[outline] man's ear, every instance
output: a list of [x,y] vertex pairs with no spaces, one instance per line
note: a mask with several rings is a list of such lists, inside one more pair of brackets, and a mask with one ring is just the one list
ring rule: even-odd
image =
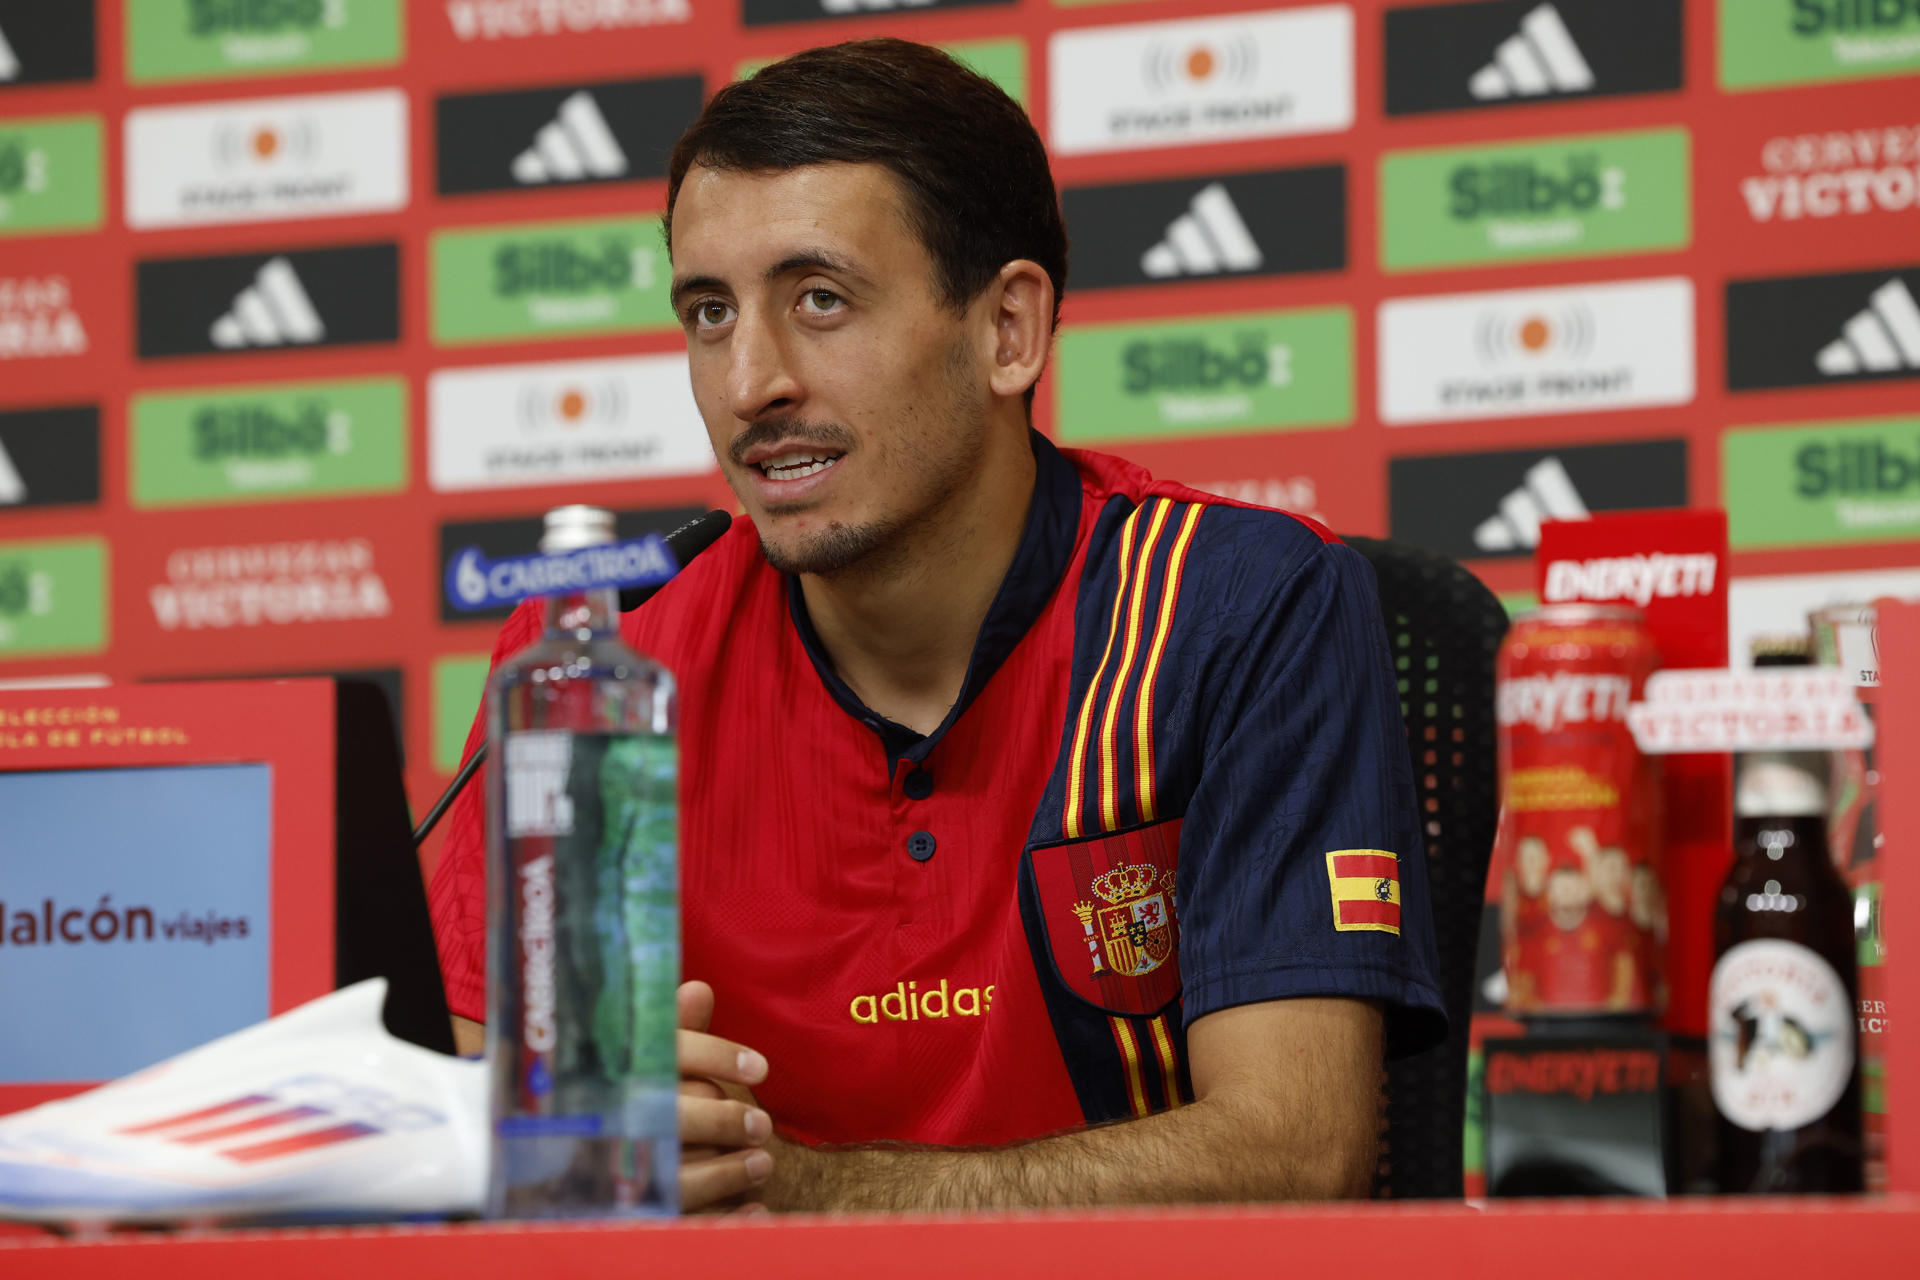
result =
[[992,315],[993,362],[990,386],[997,396],[1020,397],[1038,380],[1045,367],[1050,352],[1054,303],[1054,287],[1045,270],[1033,261],[1021,259],[1003,265],[990,295],[994,300]]

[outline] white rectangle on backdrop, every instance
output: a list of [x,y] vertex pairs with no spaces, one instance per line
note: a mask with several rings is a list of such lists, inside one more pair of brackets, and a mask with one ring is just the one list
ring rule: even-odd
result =
[[439,370],[428,377],[429,481],[437,492],[704,474],[717,468],[692,392],[684,353]]
[[1686,277],[1398,299],[1381,303],[1378,315],[1379,418],[1389,425],[1611,410],[1684,404],[1695,397],[1694,286]]
[[1809,613],[1830,606],[1869,603],[1880,596],[1906,600],[1920,599],[1920,566],[1791,575],[1744,576],[1731,579],[1728,592],[1730,665],[1736,668],[1751,667],[1750,646],[1757,636],[1810,634]]
[[1323,5],[1272,12],[1071,29],[1055,33],[1049,40],[1049,126],[1052,150],[1059,156],[1345,130],[1354,120],[1354,16],[1346,5]]
[[131,109],[125,123],[126,178],[125,204],[128,226],[143,229],[373,213],[404,208],[409,194],[407,96],[399,89],[251,99]]

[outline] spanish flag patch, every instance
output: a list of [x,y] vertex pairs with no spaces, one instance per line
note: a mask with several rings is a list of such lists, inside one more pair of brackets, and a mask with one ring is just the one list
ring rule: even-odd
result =
[[1326,856],[1329,875],[1335,928],[1339,931],[1378,931],[1400,934],[1400,892],[1396,853],[1382,850],[1357,849],[1328,852]]

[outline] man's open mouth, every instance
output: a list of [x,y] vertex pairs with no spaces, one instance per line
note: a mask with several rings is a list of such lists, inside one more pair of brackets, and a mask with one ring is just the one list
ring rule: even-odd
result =
[[796,480],[819,473],[833,466],[842,455],[831,453],[807,452],[795,452],[776,456],[756,464],[763,474],[772,480],[785,481]]

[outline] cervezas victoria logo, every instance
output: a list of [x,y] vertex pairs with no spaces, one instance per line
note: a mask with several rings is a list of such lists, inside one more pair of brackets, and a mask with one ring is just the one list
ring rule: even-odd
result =
[[69,279],[60,273],[28,276],[0,276],[0,362],[22,359],[53,358],[84,355],[90,348],[88,330],[75,306]]
[[1062,195],[1063,212],[1073,234],[1075,283],[1087,287],[1343,269],[1346,263],[1346,173],[1339,165],[1171,180],[1069,188]]
[[1738,182],[1743,206],[1753,222],[1765,224],[1855,217],[1877,213],[1904,214],[1920,205],[1920,125],[1884,124],[1866,127],[1768,137],[1759,149],[1756,170]]
[[703,100],[703,83],[698,75],[604,82],[442,97],[436,103],[439,190],[445,195],[551,185],[662,178],[670,145],[698,114]]
[[389,243],[257,254],[145,261],[137,265],[139,353],[146,357],[395,341],[398,336],[398,249]]
[[126,119],[127,224],[139,229],[377,212],[405,207],[408,196],[407,108],[405,94],[395,89],[362,92],[134,109]]
[[0,90],[16,85],[92,80],[95,73],[95,34],[94,5],[90,2],[65,4],[35,3],[7,5],[0,13]]
[[1577,412],[1687,403],[1694,398],[1694,296],[1692,282],[1682,276],[1654,280],[1391,300],[1380,306],[1380,419],[1394,425],[1472,418]]
[[1049,142],[1054,153],[1066,155],[1342,130],[1353,121],[1353,16],[1347,6],[1323,5],[1269,13],[1064,30],[1049,37]]
[[1727,286],[1727,374],[1730,390],[1745,390],[1873,379],[1920,377],[1920,264],[1860,272],[1763,280],[1731,281]]
[[1386,16],[1386,91],[1389,116],[1572,97],[1606,96],[1676,90],[1682,86],[1682,0],[1494,0],[1391,9]]

